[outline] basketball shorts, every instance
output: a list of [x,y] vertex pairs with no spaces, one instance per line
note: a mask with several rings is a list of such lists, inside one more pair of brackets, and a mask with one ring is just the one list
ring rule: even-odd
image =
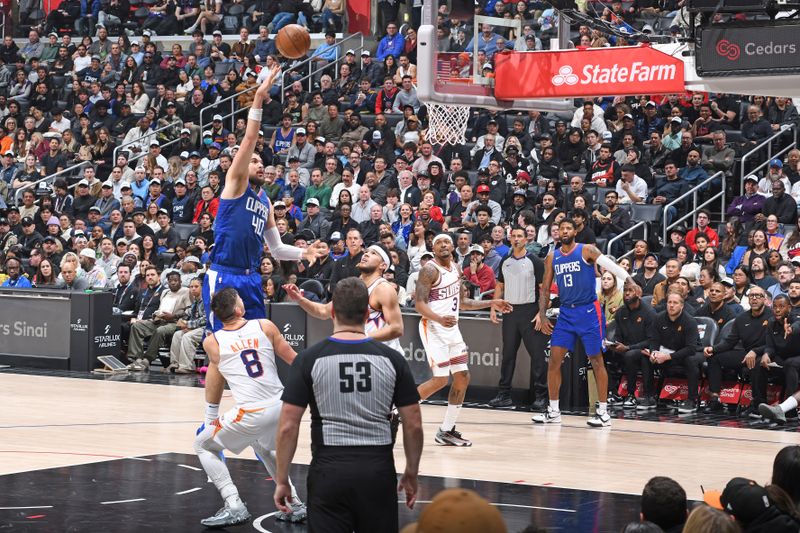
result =
[[265,407],[235,407],[220,415],[218,419],[212,423],[214,427],[212,439],[223,448],[237,454],[257,442],[266,450],[276,450],[276,438],[282,402],[277,402]]
[[267,318],[266,307],[261,282],[261,275],[256,271],[247,272],[237,269],[227,269],[213,264],[204,277],[202,293],[207,322],[206,328],[212,331],[216,331],[222,328],[222,324],[214,315],[211,309],[211,300],[216,292],[228,287],[235,288],[245,305],[245,319],[262,319]]
[[419,331],[423,346],[426,352],[433,376],[438,377],[445,377],[455,372],[468,371],[468,354],[467,349],[457,325],[451,328],[445,328],[439,324],[426,319],[420,319]]
[[602,353],[602,342],[604,335],[604,317],[599,302],[595,301],[589,304],[573,306],[561,306],[558,318],[551,337],[551,346],[563,347],[570,351],[574,350],[576,341],[580,339],[588,356],[595,356]]

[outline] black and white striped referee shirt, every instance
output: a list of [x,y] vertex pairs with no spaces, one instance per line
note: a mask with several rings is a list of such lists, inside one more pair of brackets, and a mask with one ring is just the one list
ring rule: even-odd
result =
[[292,364],[282,397],[283,401],[303,408],[310,406],[312,418],[312,453],[328,447],[391,447],[392,439],[389,421],[389,415],[393,405],[404,407],[420,401],[415,382],[407,362],[400,353],[379,342],[369,339],[349,341],[329,338],[301,352]]

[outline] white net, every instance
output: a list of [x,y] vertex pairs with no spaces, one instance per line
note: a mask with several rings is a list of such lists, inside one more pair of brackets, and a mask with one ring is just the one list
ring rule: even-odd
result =
[[470,114],[470,107],[466,106],[438,104],[432,103],[426,104],[428,115],[429,128],[427,134],[427,140],[433,144],[447,144],[456,145],[466,143],[465,134]]

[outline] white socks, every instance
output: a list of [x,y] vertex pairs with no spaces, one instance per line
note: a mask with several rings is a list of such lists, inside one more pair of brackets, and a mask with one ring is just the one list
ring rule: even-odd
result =
[[549,400],[549,404],[551,412],[558,412],[560,411],[559,406],[559,400]]
[[455,405],[448,403],[443,423],[441,424],[440,429],[445,432],[450,431],[454,428],[461,408],[461,404]]
[[602,415],[603,414],[607,412],[607,402],[599,402],[599,407],[598,405],[597,413]]
[[790,396],[780,404],[780,407],[783,412],[786,413],[798,407],[798,402],[794,396]]

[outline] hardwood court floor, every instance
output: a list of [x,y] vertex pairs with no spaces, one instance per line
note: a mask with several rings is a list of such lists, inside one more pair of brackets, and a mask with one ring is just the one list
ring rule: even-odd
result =
[[[773,457],[786,444],[800,444],[800,433],[793,431],[774,431],[615,419],[611,428],[589,429],[583,417],[566,416],[561,427],[532,426],[528,412],[463,409],[457,428],[475,444],[472,448],[457,449],[435,446],[431,440],[445,410],[439,406],[423,405],[426,438],[420,473],[425,475],[608,492],[638,494],[647,480],[654,475],[670,475],[683,485],[691,499],[701,499],[701,486],[721,489],[732,476],[745,476],[763,483],[769,479]],[[0,373],[3,413],[0,423],[0,475],[5,474],[171,452],[192,455],[192,440],[203,414],[203,390],[199,388]],[[295,462],[306,464],[310,461],[308,416],[305,417]],[[398,470],[402,469],[403,455],[399,445],[396,450]],[[222,409],[233,403],[227,391]],[[248,450],[242,457],[255,458]]]

